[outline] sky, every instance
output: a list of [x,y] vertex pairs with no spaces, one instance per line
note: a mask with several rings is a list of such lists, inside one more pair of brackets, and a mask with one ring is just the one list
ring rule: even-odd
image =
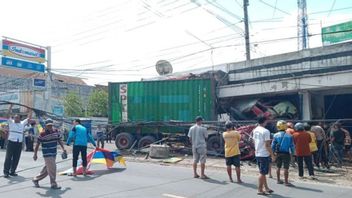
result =
[[[13,0],[2,2],[0,29],[0,36],[5,36],[45,46],[52,46],[52,72],[84,78],[88,84],[107,84],[108,82],[137,81],[143,78],[150,78],[158,75],[155,69],[155,63],[159,60],[167,60],[172,64],[174,72],[178,72],[227,63],[245,60],[244,32],[242,0],[69,0]],[[249,0],[249,15],[250,25],[251,57],[256,58],[294,51],[298,50],[297,43],[297,0]],[[309,47],[321,47],[321,39],[320,35],[321,27],[352,20],[352,1],[340,0],[307,0],[308,26],[310,36]]]

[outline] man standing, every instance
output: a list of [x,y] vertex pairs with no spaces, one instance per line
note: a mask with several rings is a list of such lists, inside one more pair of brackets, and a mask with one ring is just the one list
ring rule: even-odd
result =
[[34,128],[36,123],[34,122],[36,121],[32,121],[30,124],[30,127],[29,127],[25,138],[26,150],[27,151],[33,152],[34,151],[33,149],[34,139],[35,133]]
[[253,138],[255,146],[255,154],[256,158],[259,168],[260,173],[259,180],[258,191],[257,195],[267,195],[273,193],[273,189],[272,191],[268,186],[266,176],[269,172],[269,168],[270,158],[272,158],[272,161],[275,161],[275,157],[273,154],[271,147],[270,136],[270,132],[265,127],[268,121],[266,117],[262,116],[258,116],[258,125],[253,131]]
[[87,146],[88,142],[90,142],[95,146],[96,146],[95,142],[92,136],[87,130],[84,126],[81,125],[81,123],[80,119],[77,119],[73,121],[73,123],[74,127],[70,133],[67,142],[68,147],[72,141],[74,141],[73,146],[73,176],[77,176],[76,172],[78,157],[81,152],[82,163],[83,169],[83,173],[84,177],[86,175],[87,159]]
[[56,163],[57,147],[58,143],[59,143],[64,153],[66,153],[63,143],[61,140],[61,135],[57,131],[53,129],[53,122],[50,118],[45,121],[45,128],[43,132],[39,134],[38,141],[35,147],[33,159],[36,161],[38,157],[37,158],[37,154],[40,144],[42,145],[42,151],[44,159],[45,164],[40,173],[35,177],[32,180],[35,186],[35,187],[39,188],[39,181],[43,179],[47,176],[49,175],[50,179],[51,187],[53,189],[60,189],[62,188],[58,186],[56,182]]
[[[293,138],[291,134],[286,133],[287,127],[287,125],[285,121],[281,120],[277,122],[277,127],[278,131],[274,136],[272,143],[272,150],[276,153],[277,175],[277,184],[281,184],[285,183],[286,186],[293,186],[288,180],[289,173],[289,169],[291,154],[295,153],[295,146],[294,148]],[[283,164],[284,170],[284,183],[280,178],[280,170],[282,166]]]
[[[102,129],[101,125],[98,125],[96,132],[97,140],[97,147],[99,148],[104,148],[104,142],[105,136],[104,138],[105,134],[103,128]],[[100,146],[101,143],[101,147]]]
[[341,131],[341,123],[337,122],[333,124],[332,129],[330,134],[331,144],[330,161],[331,159],[333,154],[337,155],[338,161],[338,166],[342,166],[343,158],[344,147],[346,134],[345,133],[342,129]]
[[324,130],[322,127],[322,123],[318,124],[320,125],[316,125],[312,126],[310,131],[312,131],[315,135],[317,142],[318,153],[316,158],[314,159],[317,167],[320,168],[320,164],[323,163],[323,166],[324,164],[325,168],[329,168],[327,155],[327,151],[326,140],[327,140],[325,131]]
[[304,124],[302,123],[296,123],[295,126],[296,134],[295,132],[293,136],[296,147],[296,154],[298,163],[298,167],[299,177],[303,179],[304,174],[303,165],[303,161],[304,161],[308,169],[309,174],[310,178],[314,180],[315,179],[312,161],[312,157],[310,149],[310,144],[312,141],[312,139],[309,133],[305,132]]
[[22,121],[19,115],[15,115],[13,120],[10,116],[10,113],[12,110],[13,105],[11,103],[8,113],[9,120],[8,121],[9,128],[8,143],[7,147],[5,160],[4,165],[4,170],[3,170],[5,178],[9,178],[9,174],[11,176],[17,176],[16,170],[18,165],[22,150],[22,145],[24,133],[24,129],[32,115],[32,111],[29,111],[28,118]]
[[233,130],[233,126],[232,122],[229,121],[225,123],[226,130],[223,134],[223,136],[225,144],[225,157],[227,169],[227,172],[229,176],[230,182],[233,182],[232,175],[232,167],[230,166],[234,165],[235,167],[237,178],[237,183],[242,183],[240,176],[240,153],[239,144],[241,136],[240,135],[238,131]]
[[[203,118],[199,116],[197,117],[196,118],[196,124],[189,129],[189,131],[188,136],[192,145],[193,160],[194,160],[193,164],[194,178],[208,179],[208,177],[204,174],[205,170],[206,157],[207,155],[206,141],[208,137],[207,130],[206,128],[202,127],[202,124]],[[201,167],[201,175],[200,177],[197,173],[197,165],[200,161]]]

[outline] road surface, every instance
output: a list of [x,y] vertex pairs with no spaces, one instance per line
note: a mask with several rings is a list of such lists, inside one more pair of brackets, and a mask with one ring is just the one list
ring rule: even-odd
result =
[[[48,177],[40,183],[42,188],[34,188],[30,179],[40,171],[43,162],[40,158],[36,163],[32,159],[32,153],[23,152],[18,170],[20,176],[7,179],[0,176],[0,197],[16,198],[19,197],[52,197],[56,198],[65,197],[88,197],[95,198],[135,197],[152,198],[159,197],[163,198],[206,197],[239,197],[244,198],[257,197],[256,192],[256,178],[243,175],[244,184],[229,183],[227,177],[226,172],[213,170],[207,173],[212,179],[206,180],[196,179],[192,178],[192,172],[191,168],[160,165],[156,164],[127,162],[127,168],[125,169],[117,165],[115,169],[107,170],[103,165],[94,165],[92,169],[96,170],[94,175],[87,177],[80,176],[76,178],[65,176],[57,176],[57,182],[63,187],[62,190],[51,190]],[[311,198],[313,197],[326,198],[350,197],[352,193],[352,188],[339,187],[335,186],[295,182],[296,187],[292,188],[277,184],[271,178],[269,186],[276,192],[268,197],[290,197]],[[58,167],[59,171],[65,170],[69,168],[71,164],[70,160],[63,161],[59,160]],[[0,150],[0,169],[3,170],[3,162],[5,154],[4,150]]]

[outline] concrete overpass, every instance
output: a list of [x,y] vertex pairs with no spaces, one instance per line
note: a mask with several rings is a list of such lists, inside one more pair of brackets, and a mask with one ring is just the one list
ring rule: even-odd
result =
[[221,86],[218,91],[220,98],[238,98],[259,97],[273,95],[298,94],[301,98],[301,118],[305,119],[318,118],[324,118],[327,110],[324,106],[324,97],[328,95],[345,94],[352,94],[352,42],[310,49],[301,51],[266,57],[242,62],[227,64],[229,76],[229,85]]

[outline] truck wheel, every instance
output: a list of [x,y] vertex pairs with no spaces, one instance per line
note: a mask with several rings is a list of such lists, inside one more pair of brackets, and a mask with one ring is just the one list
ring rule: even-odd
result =
[[145,136],[141,138],[138,143],[138,148],[142,148],[155,142],[157,140],[152,136]]
[[223,145],[222,141],[224,141],[219,137],[221,136],[212,136],[208,139],[207,143],[207,147],[208,151],[214,151],[220,153],[221,153],[223,149]]
[[133,143],[134,139],[133,135],[132,135],[128,133],[121,133],[117,135],[115,140],[115,144],[118,149],[127,149],[131,147]]

